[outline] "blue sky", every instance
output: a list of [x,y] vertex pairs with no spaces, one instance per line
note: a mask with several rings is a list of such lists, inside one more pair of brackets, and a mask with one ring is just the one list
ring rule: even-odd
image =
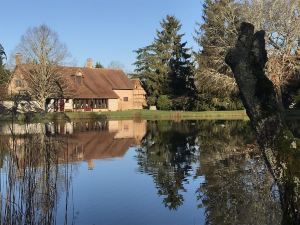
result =
[[183,40],[188,41],[190,47],[196,46],[193,40],[193,35],[196,21],[200,22],[202,13],[202,0],[8,0],[1,0],[0,41],[8,54],[11,54],[16,46],[19,42],[22,34],[30,27],[46,24],[58,33],[61,41],[66,44],[77,66],[83,66],[87,58],[91,57],[94,61],[100,61],[105,67],[112,61],[119,61],[124,65],[126,71],[131,71],[135,68],[132,64],[135,60],[135,55],[134,50],[147,45],[152,42],[155,34],[155,30],[159,27],[160,20],[168,14],[176,16],[182,23],[182,33],[186,34]]

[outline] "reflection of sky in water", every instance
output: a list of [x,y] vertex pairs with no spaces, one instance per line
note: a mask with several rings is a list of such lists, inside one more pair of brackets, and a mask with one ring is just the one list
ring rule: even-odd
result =
[[[78,174],[73,178],[72,189],[74,201],[75,224],[107,224],[105,225],[119,224],[137,225],[144,224],[204,224],[203,209],[197,209],[198,204],[195,193],[203,179],[201,177],[196,179],[189,177],[188,182],[185,186],[187,192],[183,194],[185,200],[183,205],[176,211],[171,211],[162,205],[162,198],[157,196],[157,191],[151,177],[145,174],[138,173],[135,158],[135,148],[130,148],[124,158],[119,158],[111,160],[99,160],[95,162],[93,170],[88,170],[88,166],[86,162],[81,162],[78,166]],[[64,205],[60,204],[58,208],[58,218],[64,217]],[[59,219],[57,224],[61,224],[61,219]],[[70,222],[73,215],[69,215]]]

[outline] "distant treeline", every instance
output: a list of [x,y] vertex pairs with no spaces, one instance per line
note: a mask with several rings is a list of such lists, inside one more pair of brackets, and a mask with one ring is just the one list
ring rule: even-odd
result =
[[257,30],[266,30],[266,43],[269,60],[266,71],[276,89],[278,100],[284,108],[297,107],[300,102],[299,84],[300,64],[299,48],[300,26],[300,1],[270,0],[263,1],[255,0],[244,0],[240,1],[228,0],[205,0],[203,4],[203,21],[196,24],[194,38],[200,50],[196,51],[187,47],[187,42],[183,41],[184,34],[180,34],[181,22],[174,16],[167,15],[161,22],[161,28],[156,31],[154,41],[148,45],[137,50],[136,68],[134,76],[140,78],[148,95],[148,105],[157,105],[158,109],[191,110],[233,110],[242,108],[238,90],[230,68],[225,64],[224,59],[227,52],[235,44],[240,23],[244,21],[254,24]]

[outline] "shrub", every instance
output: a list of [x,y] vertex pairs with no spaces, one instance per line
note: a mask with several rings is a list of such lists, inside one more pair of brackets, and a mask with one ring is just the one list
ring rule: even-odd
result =
[[300,107],[300,91],[298,91],[292,96],[291,105],[290,103],[290,108],[294,108],[299,109]]
[[149,106],[157,105],[156,104],[156,97],[152,96],[150,96],[147,98],[147,102]]
[[180,96],[182,97],[179,97],[172,99],[172,109],[175,110],[180,110],[187,111],[192,109],[192,108],[191,104],[193,100],[191,98],[184,96]]
[[243,105],[241,101],[242,100],[230,98],[226,97],[228,98],[215,98],[213,99],[213,103],[215,110],[221,110],[219,111],[226,110],[238,110],[243,109]]
[[159,110],[170,110],[172,107],[172,103],[168,96],[166,95],[162,95],[158,98],[157,102],[157,106]]

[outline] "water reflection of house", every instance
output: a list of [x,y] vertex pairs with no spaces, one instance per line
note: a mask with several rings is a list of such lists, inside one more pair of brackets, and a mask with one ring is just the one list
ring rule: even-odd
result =
[[[24,135],[28,130],[28,126],[24,125],[18,125],[15,134],[19,134],[15,138],[15,146],[17,157],[20,160],[24,158],[24,147],[25,139],[33,135],[44,135],[57,137],[61,143],[58,153],[59,162],[64,163],[82,161],[88,161],[89,170],[93,168],[93,160],[108,159],[119,157],[123,157],[129,148],[133,146],[138,146],[146,133],[146,121],[142,120],[138,121],[128,120],[122,120],[124,121],[80,122],[63,123],[57,124],[51,123],[46,125],[40,124],[33,126],[29,126],[29,136]],[[9,125],[1,128],[2,137],[6,137],[8,146],[13,150],[13,138],[8,135],[10,130]]]
[[60,161],[63,162],[87,161],[90,170],[94,167],[93,160],[116,158],[117,157],[123,157],[129,148],[133,146],[138,146],[146,133],[146,121],[123,120],[123,121],[90,122],[85,122],[60,124],[50,127],[53,134],[60,130],[59,134],[64,134],[64,147],[62,152],[61,150]]
[[7,123],[5,124],[1,124],[0,129],[0,134],[5,135],[9,135],[14,134],[18,135],[31,134],[35,134],[44,133],[45,131],[45,127],[44,125],[40,123],[28,124],[18,124],[14,123],[13,126],[11,123]]

